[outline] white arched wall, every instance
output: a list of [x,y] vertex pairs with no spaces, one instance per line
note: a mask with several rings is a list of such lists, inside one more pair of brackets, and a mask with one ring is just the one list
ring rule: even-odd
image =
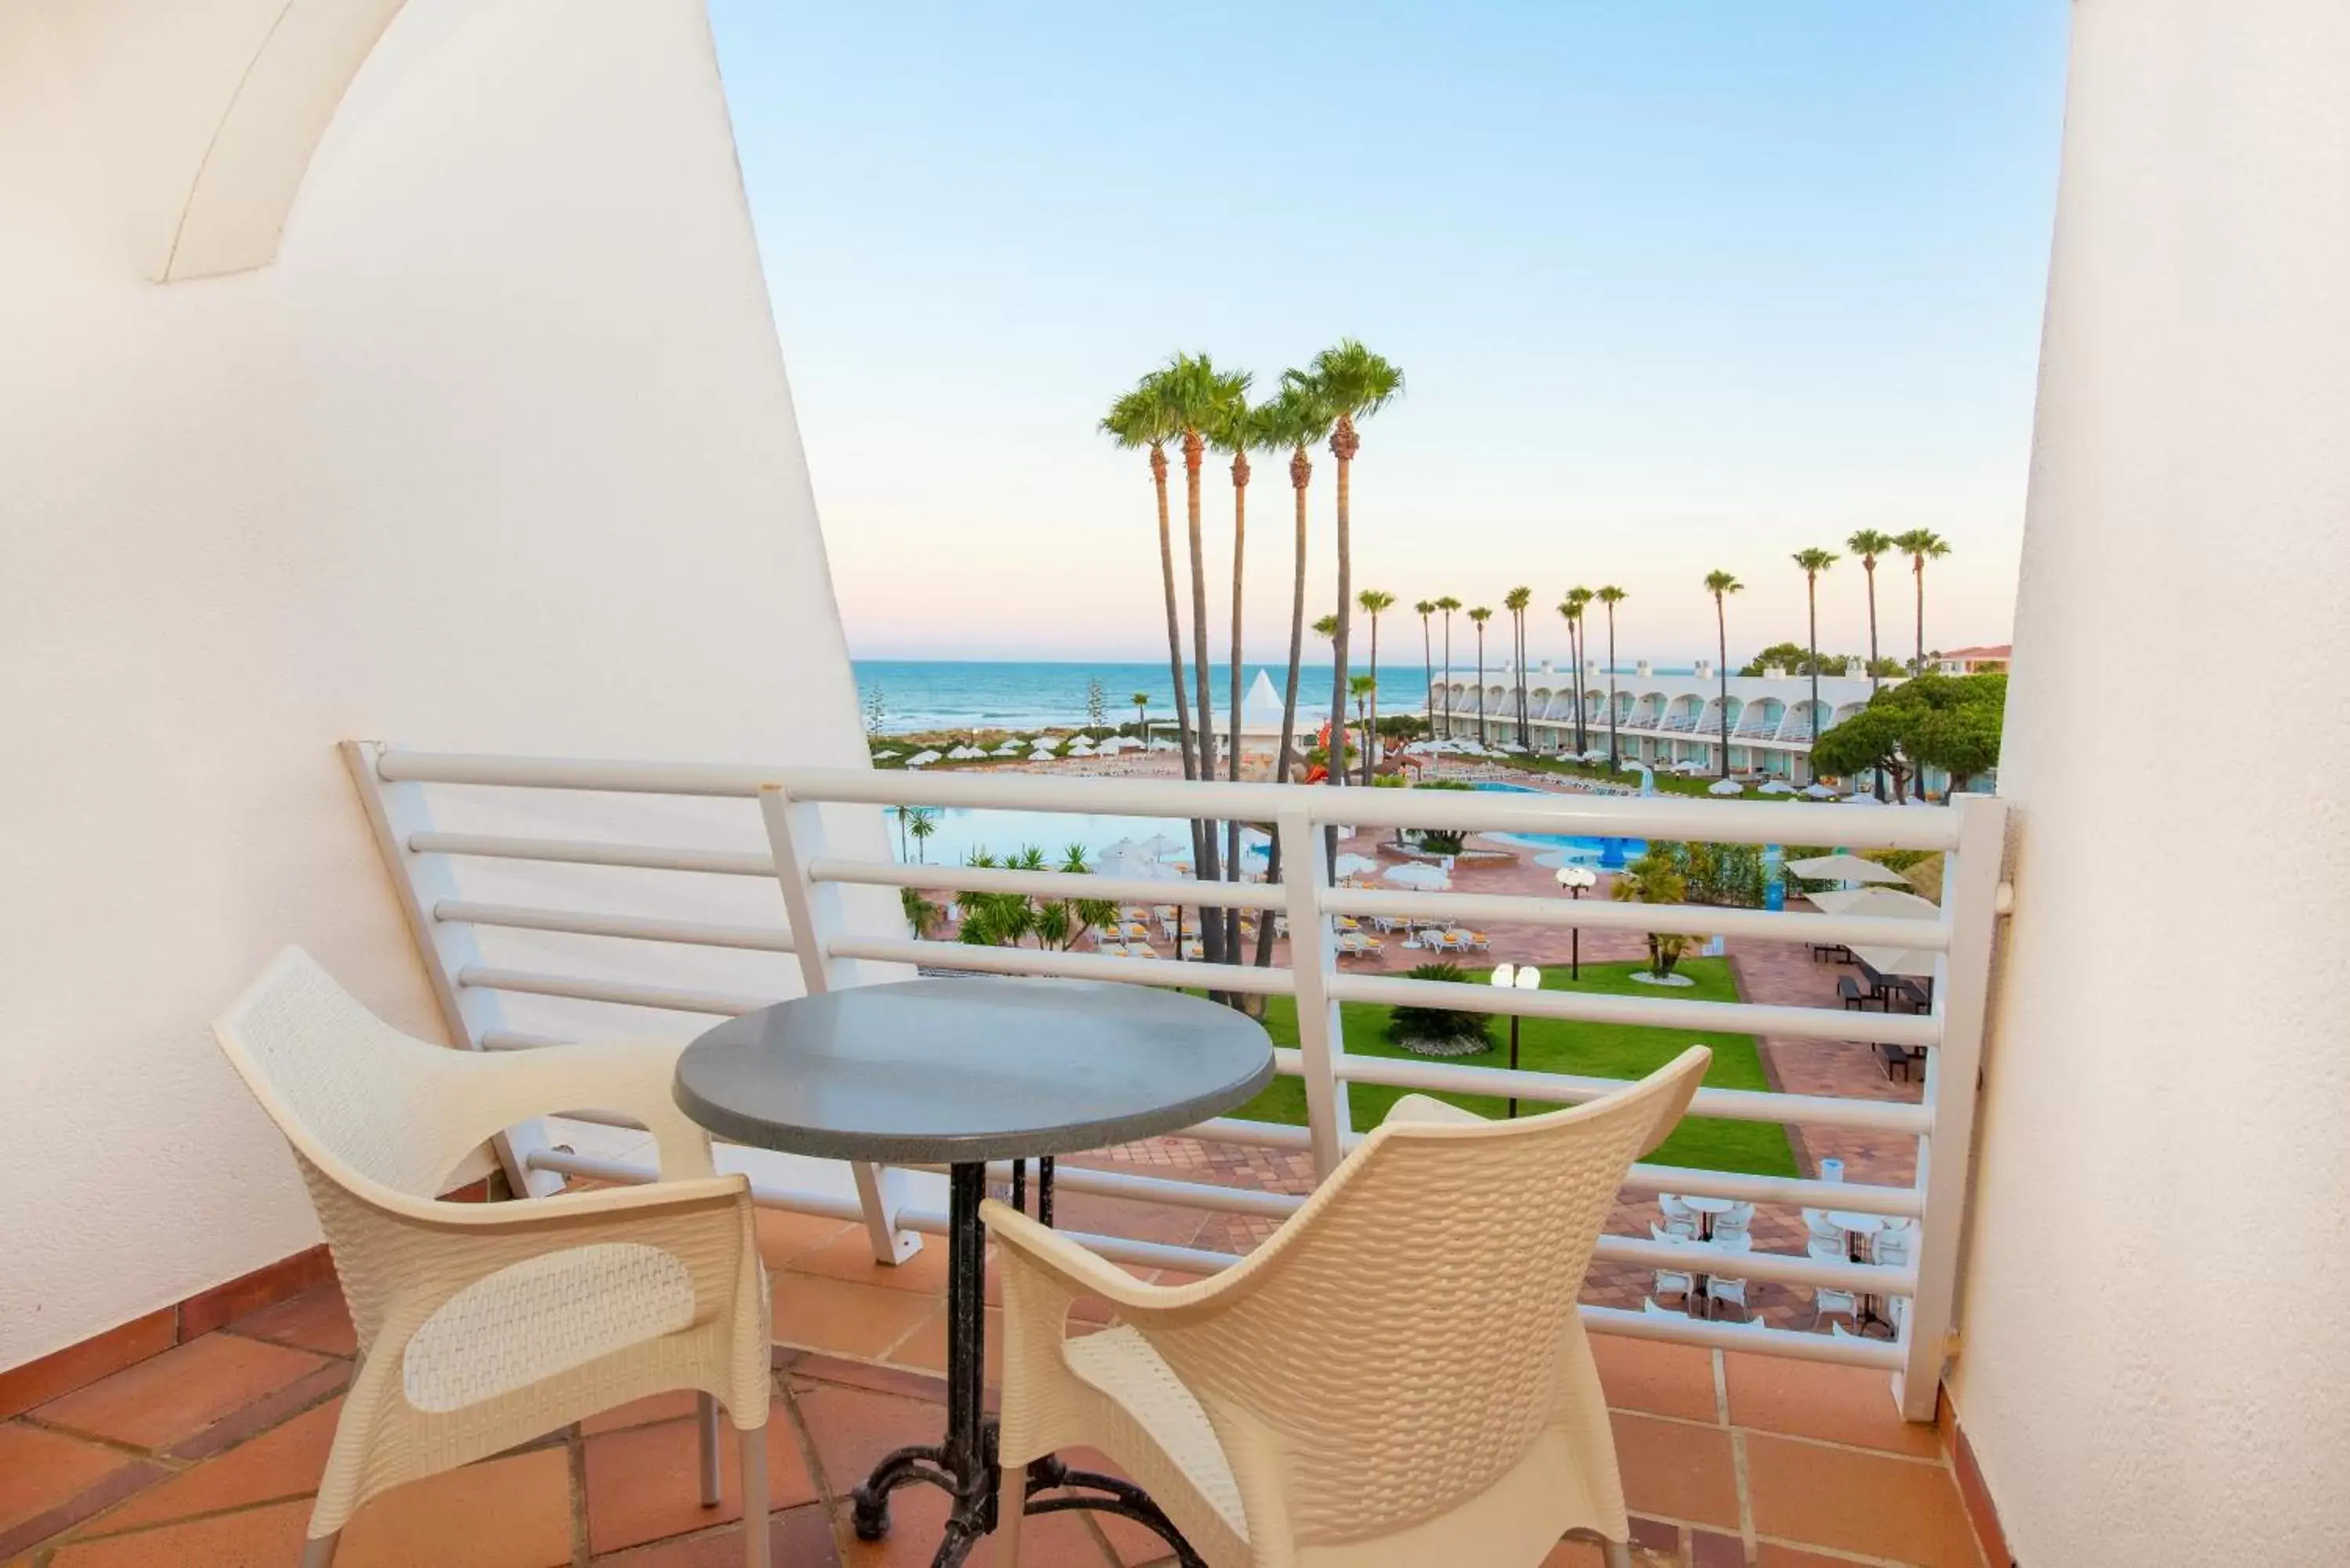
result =
[[[89,62],[172,42],[203,79],[252,42],[244,0],[87,9],[0,2],[0,855],[6,1000],[0,1028],[0,1368],[39,1355],[311,1245],[318,1235],[282,1143],[220,1059],[205,1023],[282,943],[298,941],[403,1027],[437,1036],[434,1010],[334,743],[344,737],[564,754],[863,763],[856,701],[706,22],[697,0],[411,0],[344,93],[328,68],[317,99],[340,98],[267,267],[159,287],[121,242],[121,211]],[[199,11],[222,26],[218,49],[200,48]],[[61,42],[57,16],[90,30]],[[155,114],[195,113],[164,94]]]
[[404,0],[187,0],[163,6],[140,0],[34,0],[57,64],[62,67],[135,265],[156,282],[213,276],[265,265],[276,256],[281,233],[312,158],[348,87]]
[[[2001,787],[2015,805],[2014,907],[1995,999],[1952,1399],[2023,1564],[2338,1563],[2350,1539],[2350,1339],[2340,1306],[2350,1298],[2350,715],[2330,690],[2350,660],[2350,8],[2334,0],[2082,0],[2075,31]],[[2131,701],[2144,654],[2189,627],[2220,657],[2177,661],[2167,711],[2226,714],[2248,670],[2262,671],[2302,716],[2291,764],[2244,765],[2221,743],[2190,753]]]

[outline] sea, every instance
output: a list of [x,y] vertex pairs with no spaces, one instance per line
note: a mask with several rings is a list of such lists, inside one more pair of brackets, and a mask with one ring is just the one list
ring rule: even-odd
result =
[[[1174,715],[1169,667],[1164,661],[1014,661],[860,659],[853,661],[861,705],[875,732],[897,734],[947,730],[1024,730],[1087,724],[1088,689],[1099,683],[1107,723],[1133,721],[1136,693],[1145,695],[1149,718],[1170,721]],[[1399,665],[1383,659],[1378,671],[1384,711],[1417,711],[1430,672],[1417,661]],[[1326,662],[1302,665],[1299,700],[1301,722],[1318,725],[1327,714],[1333,669]],[[1285,661],[1244,663],[1243,691],[1263,670],[1279,693],[1285,679]],[[1219,712],[1229,703],[1228,665],[1211,665],[1211,688]],[[1455,661],[1454,678],[1474,675],[1474,662]],[[1505,680],[1500,664],[1487,665],[1488,679]],[[1687,674],[1687,668],[1661,668],[1659,673]]]
[[[876,732],[897,733],[969,729],[1029,730],[1088,722],[1088,692],[1097,683],[1103,696],[1106,721],[1113,725],[1136,719],[1136,694],[1145,696],[1147,715],[1157,722],[1173,719],[1170,673],[1167,662],[897,660],[858,659],[853,663],[861,705]],[[1381,692],[1416,711],[1428,684],[1427,672],[1419,664],[1394,665],[1382,660],[1378,672]],[[1328,711],[1333,668],[1328,662],[1301,666],[1299,702],[1301,720],[1319,723]],[[1243,691],[1263,670],[1279,692],[1286,679],[1285,660],[1243,665]],[[1211,668],[1211,687],[1219,713],[1229,702],[1228,664]]]

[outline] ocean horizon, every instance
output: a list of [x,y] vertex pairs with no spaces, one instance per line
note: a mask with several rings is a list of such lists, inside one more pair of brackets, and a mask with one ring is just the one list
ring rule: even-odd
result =
[[[1169,669],[1164,660],[986,660],[857,659],[852,663],[861,708],[870,718],[879,699],[879,721],[869,724],[876,732],[895,734],[956,729],[1031,730],[1087,723],[1088,686],[1099,682],[1107,723],[1132,722],[1137,693],[1148,696],[1147,713],[1153,721],[1172,721],[1174,711]],[[1378,672],[1383,711],[1418,711],[1430,674],[1419,661],[1398,664],[1382,659]],[[1327,714],[1332,667],[1326,660],[1301,666],[1299,702],[1301,723],[1319,724]],[[1285,660],[1243,662],[1243,690],[1263,671],[1279,691],[1285,679]],[[1220,714],[1229,702],[1228,663],[1211,665],[1211,688]],[[1474,675],[1475,664],[1455,660],[1453,673]],[[1503,676],[1500,665],[1487,665],[1488,680]],[[1687,674],[1688,669],[1659,669],[1659,673]]]

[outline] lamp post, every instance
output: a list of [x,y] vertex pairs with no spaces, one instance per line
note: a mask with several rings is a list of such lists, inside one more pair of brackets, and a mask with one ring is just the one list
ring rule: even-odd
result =
[[[1559,887],[1569,890],[1577,902],[1586,889],[1596,886],[1596,874],[1587,867],[1575,865],[1560,867],[1555,877]],[[1579,981],[1579,925],[1571,931],[1571,978]]]
[[[1490,981],[1496,988],[1534,990],[1540,989],[1542,975],[1538,967],[1532,965],[1515,966],[1506,962],[1495,966]],[[1513,1073],[1519,1066],[1520,1016],[1513,1012],[1510,1016],[1509,1067]],[[1518,1097],[1513,1094],[1508,1100],[1507,1116],[1513,1120],[1518,1111]]]

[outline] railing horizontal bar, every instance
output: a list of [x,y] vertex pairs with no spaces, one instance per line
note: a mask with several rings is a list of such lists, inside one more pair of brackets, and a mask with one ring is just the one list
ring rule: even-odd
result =
[[435,830],[411,834],[407,844],[411,852],[673,871],[696,872],[774,878],[775,872],[771,856],[763,853],[442,832]]
[[1939,951],[1949,947],[1949,929],[1939,920],[1828,915],[1690,905],[1650,905],[1542,896],[1334,888],[1323,897],[1323,907],[1331,912],[1357,916],[1449,918],[1461,925],[1509,922],[1638,933],[1660,931],[1822,944],[1856,945]]
[[1887,1370],[1898,1370],[1903,1363],[1903,1347],[1897,1342],[1772,1329],[1757,1325],[1697,1319],[1678,1314],[1658,1314],[1585,1304],[1579,1310],[1586,1330],[1631,1337]]
[[[1305,1204],[1305,1197],[1215,1183],[1149,1177],[1074,1165],[1065,1160],[1056,1161],[1055,1183],[1056,1190],[1079,1192],[1213,1211],[1283,1219]],[[991,1176],[1009,1179],[1011,1161],[990,1163]],[[946,1165],[917,1164],[899,1168],[941,1174],[950,1169]]]
[[1191,1137],[1206,1142],[1302,1151],[1311,1148],[1311,1133],[1306,1127],[1232,1118],[1218,1118],[1198,1124],[1171,1136]]
[[515,929],[623,938],[669,943],[788,953],[794,950],[789,931],[782,928],[733,925],[445,899],[436,901],[432,912],[438,920]]
[[852,768],[767,767],[542,758],[387,750],[377,758],[378,775],[388,781],[754,798],[762,784],[780,783],[795,799],[891,805],[913,805],[1264,822],[1302,806],[1315,823],[1344,823],[1367,827],[1535,833],[1572,832],[1655,839],[1763,843],[1800,840],[1849,846],[1945,850],[1957,846],[1957,816],[1950,811],[1688,799],[1669,796],[1528,795],[1486,792],[1308,790],[1295,785],[971,773],[906,773]]
[[[1064,1236],[1111,1261],[1148,1267],[1171,1268],[1201,1274],[1218,1272],[1240,1261],[1234,1254],[1079,1231],[1062,1231]],[[619,1183],[646,1185],[658,1179],[658,1170],[645,1165],[540,1150],[529,1156],[532,1168]],[[761,1206],[852,1221],[862,1218],[857,1199],[772,1186],[753,1180],[750,1196]],[[901,1206],[896,1212],[901,1229],[943,1237],[948,1231],[948,1217],[943,1211]]]
[[1281,885],[1115,878],[1097,875],[940,865],[905,865],[869,860],[827,857],[810,862],[809,877],[821,882],[1031,895],[1057,899],[1096,898],[1124,904],[1165,904],[1276,910],[1285,909],[1286,894]]
[[1279,995],[1294,994],[1295,978],[1286,969],[1129,958],[1089,952],[843,935],[826,944],[830,957],[911,963],[933,968],[1008,975],[1038,975],[1074,979],[1124,981],[1159,986]]
[[[1450,1092],[1570,1105],[1585,1103],[1626,1087],[1626,1081],[1524,1070],[1468,1066],[1460,1064],[1347,1054],[1336,1058],[1336,1070],[1349,1082],[1384,1085],[1429,1092]],[[1911,1135],[1930,1133],[1932,1115],[1924,1106],[1700,1087],[1691,1100],[1690,1115],[1762,1123],[1834,1127]]]
[[1914,1188],[1808,1180],[1663,1165],[1636,1164],[1628,1170],[1624,1185],[1627,1190],[1725,1199],[1741,1201],[1912,1218],[1923,1216],[1923,1196]]
[[459,985],[485,990],[546,995],[663,1010],[738,1016],[785,1000],[775,996],[756,996],[467,965],[456,976]]
[[1891,1014],[1835,1009],[1628,996],[1566,990],[1523,990],[1482,984],[1414,980],[1394,975],[1340,972],[1330,984],[1333,993],[1347,1001],[1704,1032],[1723,1032],[1929,1047],[1939,1043],[1939,1023],[1932,1014]]
[[1876,1295],[1913,1295],[1918,1277],[1914,1270],[1845,1262],[1825,1262],[1800,1255],[1762,1251],[1731,1252],[1699,1243],[1668,1243],[1648,1239],[1603,1234],[1598,1240],[1596,1257],[1613,1262],[1784,1284],[1830,1288]]

